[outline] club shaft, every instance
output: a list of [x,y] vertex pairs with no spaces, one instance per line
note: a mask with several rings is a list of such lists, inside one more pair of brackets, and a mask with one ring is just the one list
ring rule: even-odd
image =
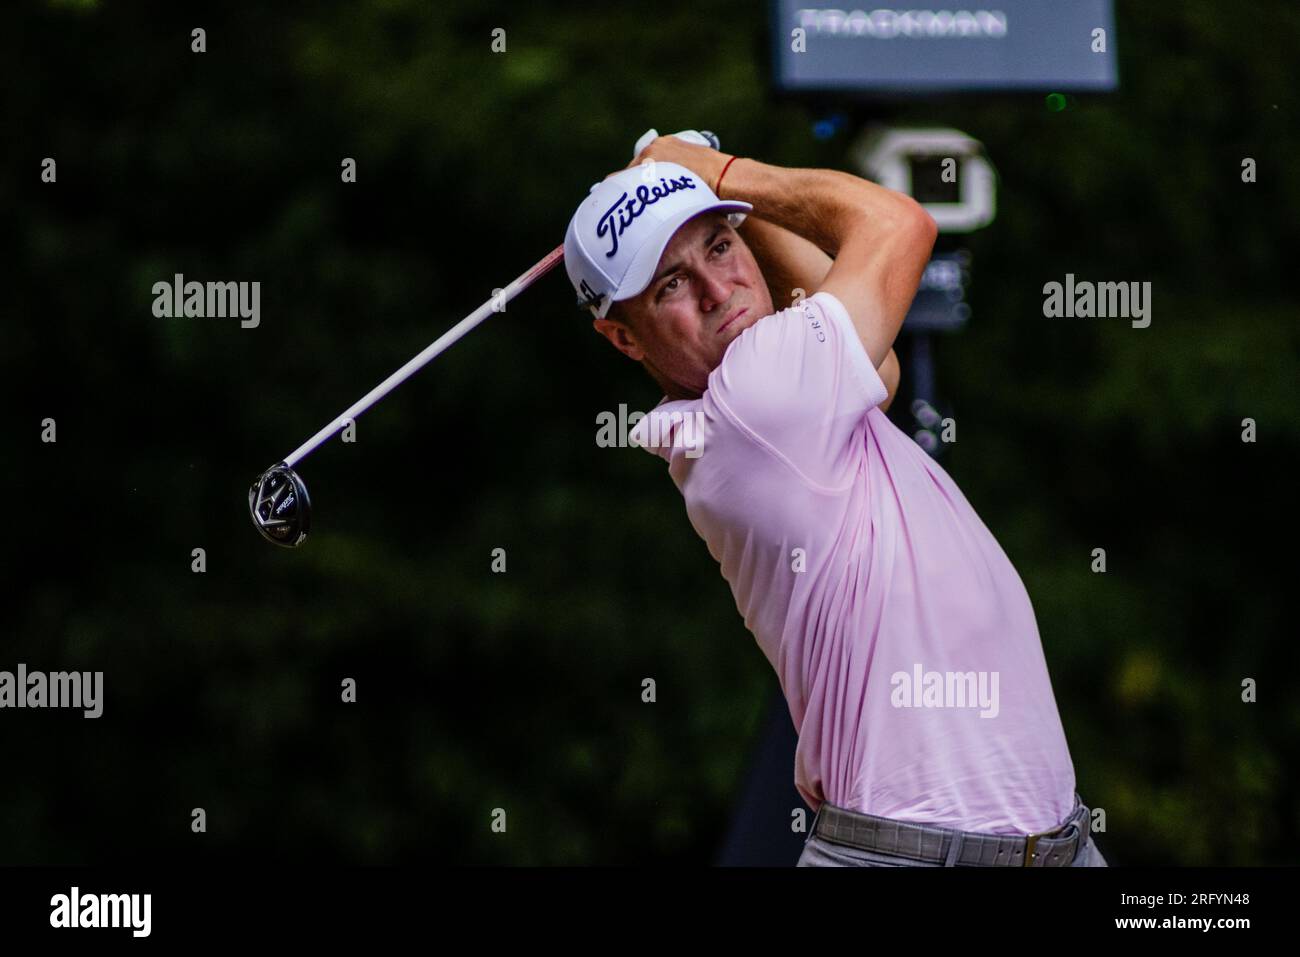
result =
[[283,463],[291,468],[344,427],[348,420],[354,420],[361,414],[493,313],[498,304],[501,309],[518,294],[557,265],[564,258],[562,244],[503,289],[500,296],[493,296],[477,309],[450,329],[341,414],[285,459]]

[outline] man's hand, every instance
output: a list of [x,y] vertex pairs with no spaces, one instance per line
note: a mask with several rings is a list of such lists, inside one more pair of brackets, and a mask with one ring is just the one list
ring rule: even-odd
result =
[[[662,136],[655,139],[623,169],[631,169],[639,166],[648,160],[676,163],[692,171],[712,189],[730,156],[708,147],[687,142],[674,136]],[[620,172],[616,170],[605,178]]]

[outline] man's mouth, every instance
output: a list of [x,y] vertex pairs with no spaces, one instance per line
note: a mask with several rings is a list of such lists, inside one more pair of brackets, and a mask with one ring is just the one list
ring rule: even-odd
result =
[[721,334],[725,328],[748,312],[747,308],[741,310],[727,320],[718,328],[717,333]]

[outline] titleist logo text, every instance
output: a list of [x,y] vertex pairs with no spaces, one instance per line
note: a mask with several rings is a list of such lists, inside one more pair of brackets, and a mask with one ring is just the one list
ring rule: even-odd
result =
[[[695,189],[696,185],[693,179],[686,175],[676,179],[660,178],[663,187],[644,185],[638,187],[635,196],[629,201],[626,192],[608,209],[598,222],[597,237],[610,236],[611,246],[605,257],[612,257],[617,251],[619,238],[629,225],[650,205],[681,189]],[[616,218],[617,229],[613,229]]]

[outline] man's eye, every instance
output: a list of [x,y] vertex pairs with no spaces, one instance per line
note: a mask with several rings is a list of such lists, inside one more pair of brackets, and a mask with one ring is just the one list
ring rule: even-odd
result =
[[725,247],[729,248],[730,244],[730,240],[724,240],[714,247],[715,252]]
[[674,277],[662,286],[659,294],[661,298],[666,293],[674,291],[674,286],[672,285],[679,281],[678,277]]

